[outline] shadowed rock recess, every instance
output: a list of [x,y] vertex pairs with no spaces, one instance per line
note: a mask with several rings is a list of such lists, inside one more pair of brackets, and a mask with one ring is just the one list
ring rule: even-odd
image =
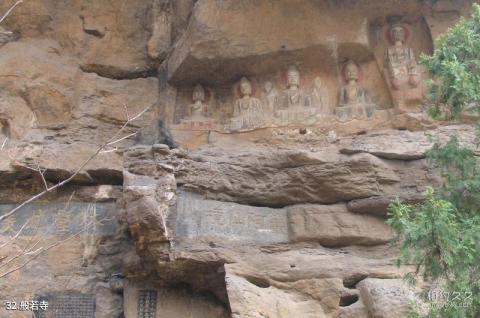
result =
[[[456,133],[461,143],[475,150],[474,131],[467,118],[453,124],[429,119],[425,98],[428,75],[418,62],[421,53],[432,53],[435,39],[471,10],[470,1],[365,0],[130,0],[126,1],[38,0],[20,2],[0,25],[0,216],[82,168],[69,183],[50,192],[0,222],[0,317],[175,318],[323,318],[407,318],[410,302],[418,297],[423,286],[407,287],[401,279],[412,267],[396,267],[398,248],[392,229],[385,224],[389,202],[397,197],[408,202],[421,202],[426,187],[440,185],[439,174],[425,162],[426,152],[436,140],[444,141]],[[5,0],[0,1],[0,17],[17,1]],[[27,301],[48,304],[48,308],[20,306]],[[128,122],[120,134],[114,136],[127,120],[144,110],[143,115]],[[111,137],[113,142],[87,161]],[[17,310],[7,310],[6,302],[15,302]]]

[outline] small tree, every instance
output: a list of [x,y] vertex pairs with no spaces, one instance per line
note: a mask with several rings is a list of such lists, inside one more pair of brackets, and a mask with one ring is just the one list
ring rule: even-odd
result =
[[[439,286],[441,291],[429,295],[431,306],[426,317],[459,318],[480,318],[480,163],[474,152],[460,145],[456,137],[452,137],[449,142],[443,145],[437,143],[427,154],[428,162],[439,169],[443,178],[443,184],[439,190],[428,189],[424,202],[416,205],[403,204],[398,199],[390,205],[388,223],[396,230],[402,242],[401,254],[397,264],[416,264],[416,272],[410,278],[414,278],[419,274],[426,280]],[[480,102],[480,6],[474,3],[472,19],[463,19],[438,40],[433,56],[423,56],[421,62],[433,76],[430,99],[433,105],[430,112],[434,118],[443,114],[450,118],[456,118],[467,112],[478,113]],[[413,311],[412,315],[421,316]]]

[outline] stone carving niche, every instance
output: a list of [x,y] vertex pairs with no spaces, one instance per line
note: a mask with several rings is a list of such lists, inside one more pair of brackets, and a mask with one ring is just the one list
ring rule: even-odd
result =
[[253,96],[252,85],[250,81],[246,77],[242,77],[239,84],[240,98],[236,99],[234,103],[233,117],[231,119],[229,127],[231,130],[252,129],[258,128],[264,126],[266,122],[265,120],[269,114],[260,100]]
[[197,84],[194,88],[192,94],[192,103],[190,104],[184,109],[185,117],[181,119],[180,124],[182,128],[194,130],[210,130],[215,129],[215,121],[210,117],[210,111],[206,91],[201,84]]
[[[292,64],[285,68],[270,74],[249,77],[243,76],[229,87],[217,87],[209,94],[201,85],[196,85],[191,94],[188,89],[180,88],[175,111],[176,117],[172,130],[217,130],[223,132],[236,132],[275,127],[313,125],[328,117],[334,118],[334,102],[331,98],[331,90],[336,90],[335,84],[337,80],[331,75],[320,74],[310,71],[306,77],[298,66]],[[193,102],[189,105],[186,100],[189,93]]]
[[412,111],[415,106],[421,105],[423,97],[420,72],[413,49],[406,44],[407,36],[410,32],[408,28],[401,24],[396,24],[390,27],[389,38],[391,45],[385,51],[385,59],[384,63],[385,71],[385,77],[389,87],[395,107],[398,112],[403,112]]
[[360,85],[360,70],[357,64],[351,60],[345,64],[344,71],[345,85],[341,86],[340,93],[339,105],[336,109],[336,113],[339,119],[342,121],[353,119],[366,119],[372,116],[375,110],[375,105],[371,102],[369,94],[367,90]]

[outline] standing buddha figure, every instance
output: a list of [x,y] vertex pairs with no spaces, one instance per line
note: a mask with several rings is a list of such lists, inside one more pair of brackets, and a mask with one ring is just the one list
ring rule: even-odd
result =
[[357,118],[358,119],[366,119],[374,111],[374,106],[370,103],[367,90],[360,86],[359,81],[359,68],[356,63],[350,60],[346,64],[344,73],[345,75],[346,84],[342,86],[340,93],[340,104],[336,111],[338,117],[342,120]]
[[189,106],[189,119],[206,119],[207,111],[207,106],[205,103],[205,91],[201,84],[197,84],[194,89],[193,91],[192,98],[193,103]]
[[406,45],[406,29],[400,25],[393,25],[390,31],[390,38],[393,44],[385,50],[385,73],[395,107],[400,112],[410,111],[414,110],[410,105],[420,104],[422,99],[423,95],[420,83],[421,79],[413,50]]

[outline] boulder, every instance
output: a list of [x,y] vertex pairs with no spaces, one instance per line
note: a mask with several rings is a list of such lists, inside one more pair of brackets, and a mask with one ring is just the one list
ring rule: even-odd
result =
[[400,318],[407,317],[409,313],[411,304],[415,299],[415,290],[412,288],[406,285],[405,281],[398,279],[381,279],[369,278],[360,282],[357,286],[359,290],[371,316],[381,318]]
[[294,317],[319,318],[326,317],[320,304],[311,299],[310,297],[293,292],[289,292],[270,286],[267,281],[258,280],[253,277],[245,278],[230,274],[227,269],[226,280],[228,296],[233,318],[279,317]]

